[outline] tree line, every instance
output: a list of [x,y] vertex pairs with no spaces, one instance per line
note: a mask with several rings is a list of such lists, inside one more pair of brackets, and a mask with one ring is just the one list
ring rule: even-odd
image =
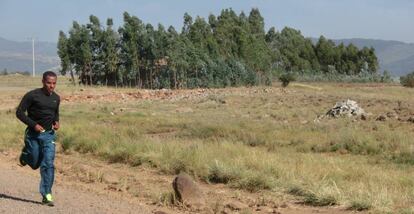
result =
[[194,18],[185,12],[182,30],[178,31],[171,26],[166,29],[161,23],[155,27],[126,12],[123,15],[123,25],[115,31],[112,18],[107,18],[105,26],[96,16],[90,15],[88,24],[80,24],[74,21],[68,33],[59,31],[58,52],[61,62],[61,75],[70,74],[74,82],[76,74],[81,84],[90,85],[126,86],[144,88],[171,88],[220,87],[246,85],[271,84],[273,76],[285,72],[334,73],[352,75],[356,75],[362,72],[376,74],[378,67],[378,61],[374,49],[365,47],[360,49],[351,44],[347,46],[341,44],[337,45],[332,41],[321,36],[315,45],[311,39],[304,37],[299,30],[286,27],[279,32],[273,27],[266,32],[264,20],[258,9],[252,9],[248,16],[243,12],[237,14],[231,9],[225,9],[217,16],[210,14],[207,20],[198,16]]

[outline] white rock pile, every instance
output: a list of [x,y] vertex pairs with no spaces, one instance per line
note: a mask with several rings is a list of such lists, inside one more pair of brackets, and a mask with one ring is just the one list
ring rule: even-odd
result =
[[354,116],[358,116],[362,117],[366,114],[364,110],[360,107],[358,106],[357,102],[349,99],[348,99],[345,101],[337,102],[335,106],[327,112],[325,116],[330,117],[337,118],[343,116],[351,117]]

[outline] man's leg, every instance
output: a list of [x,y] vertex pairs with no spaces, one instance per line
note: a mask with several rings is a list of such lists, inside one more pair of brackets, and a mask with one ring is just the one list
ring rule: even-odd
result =
[[[39,190],[40,188],[40,192],[44,198],[48,198],[47,200],[51,202],[52,202],[51,196],[52,188],[54,180],[54,174],[55,166],[54,168],[55,150],[55,145],[54,138],[55,140],[54,132],[52,133],[46,133],[44,134],[48,136],[42,136],[41,150],[43,158],[40,164],[40,168],[41,180]],[[53,202],[52,204],[47,204],[53,206]]]
[[20,163],[23,167],[26,163],[27,164],[33,169],[35,169],[39,168],[40,164],[41,156],[40,152],[41,148],[38,141],[37,136],[33,136],[33,133],[32,133],[28,130],[25,131],[25,136],[24,141],[25,145],[22,151],[20,158]]

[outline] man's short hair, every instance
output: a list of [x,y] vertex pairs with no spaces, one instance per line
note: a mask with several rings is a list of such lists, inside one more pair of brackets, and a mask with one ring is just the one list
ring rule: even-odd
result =
[[47,71],[43,73],[43,80],[46,80],[48,76],[55,77],[57,77],[56,73],[52,71]]

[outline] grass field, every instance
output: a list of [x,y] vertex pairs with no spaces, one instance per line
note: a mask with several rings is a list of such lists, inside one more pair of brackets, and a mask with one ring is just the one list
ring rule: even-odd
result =
[[[362,84],[296,83],[283,90],[277,86],[263,87],[198,90],[195,94],[185,90],[170,93],[172,97],[164,99],[135,99],[123,97],[129,93],[150,93],[146,90],[70,86],[69,81],[59,79],[57,91],[63,99],[61,107],[61,129],[58,139],[66,153],[79,152],[112,162],[120,162],[135,166],[143,165],[155,168],[164,173],[173,174],[184,171],[203,181],[213,183],[225,183],[232,187],[253,191],[267,191],[296,196],[304,203],[315,206],[343,205],[352,210],[369,210],[375,213],[414,213],[414,124],[405,120],[410,116],[414,116],[414,90],[396,85]],[[15,108],[23,94],[29,89],[40,85],[40,80],[27,77],[0,77],[0,114],[2,118],[0,140],[0,149],[20,149],[24,126],[15,117]],[[323,114],[337,102],[350,98],[357,101],[359,105],[371,114],[367,120],[351,118],[325,119],[315,122],[317,116]],[[388,113],[401,119],[389,118],[385,121],[375,121],[376,116]],[[64,97],[81,97],[85,98],[73,101]],[[100,99],[92,99],[96,95],[100,95]]]

